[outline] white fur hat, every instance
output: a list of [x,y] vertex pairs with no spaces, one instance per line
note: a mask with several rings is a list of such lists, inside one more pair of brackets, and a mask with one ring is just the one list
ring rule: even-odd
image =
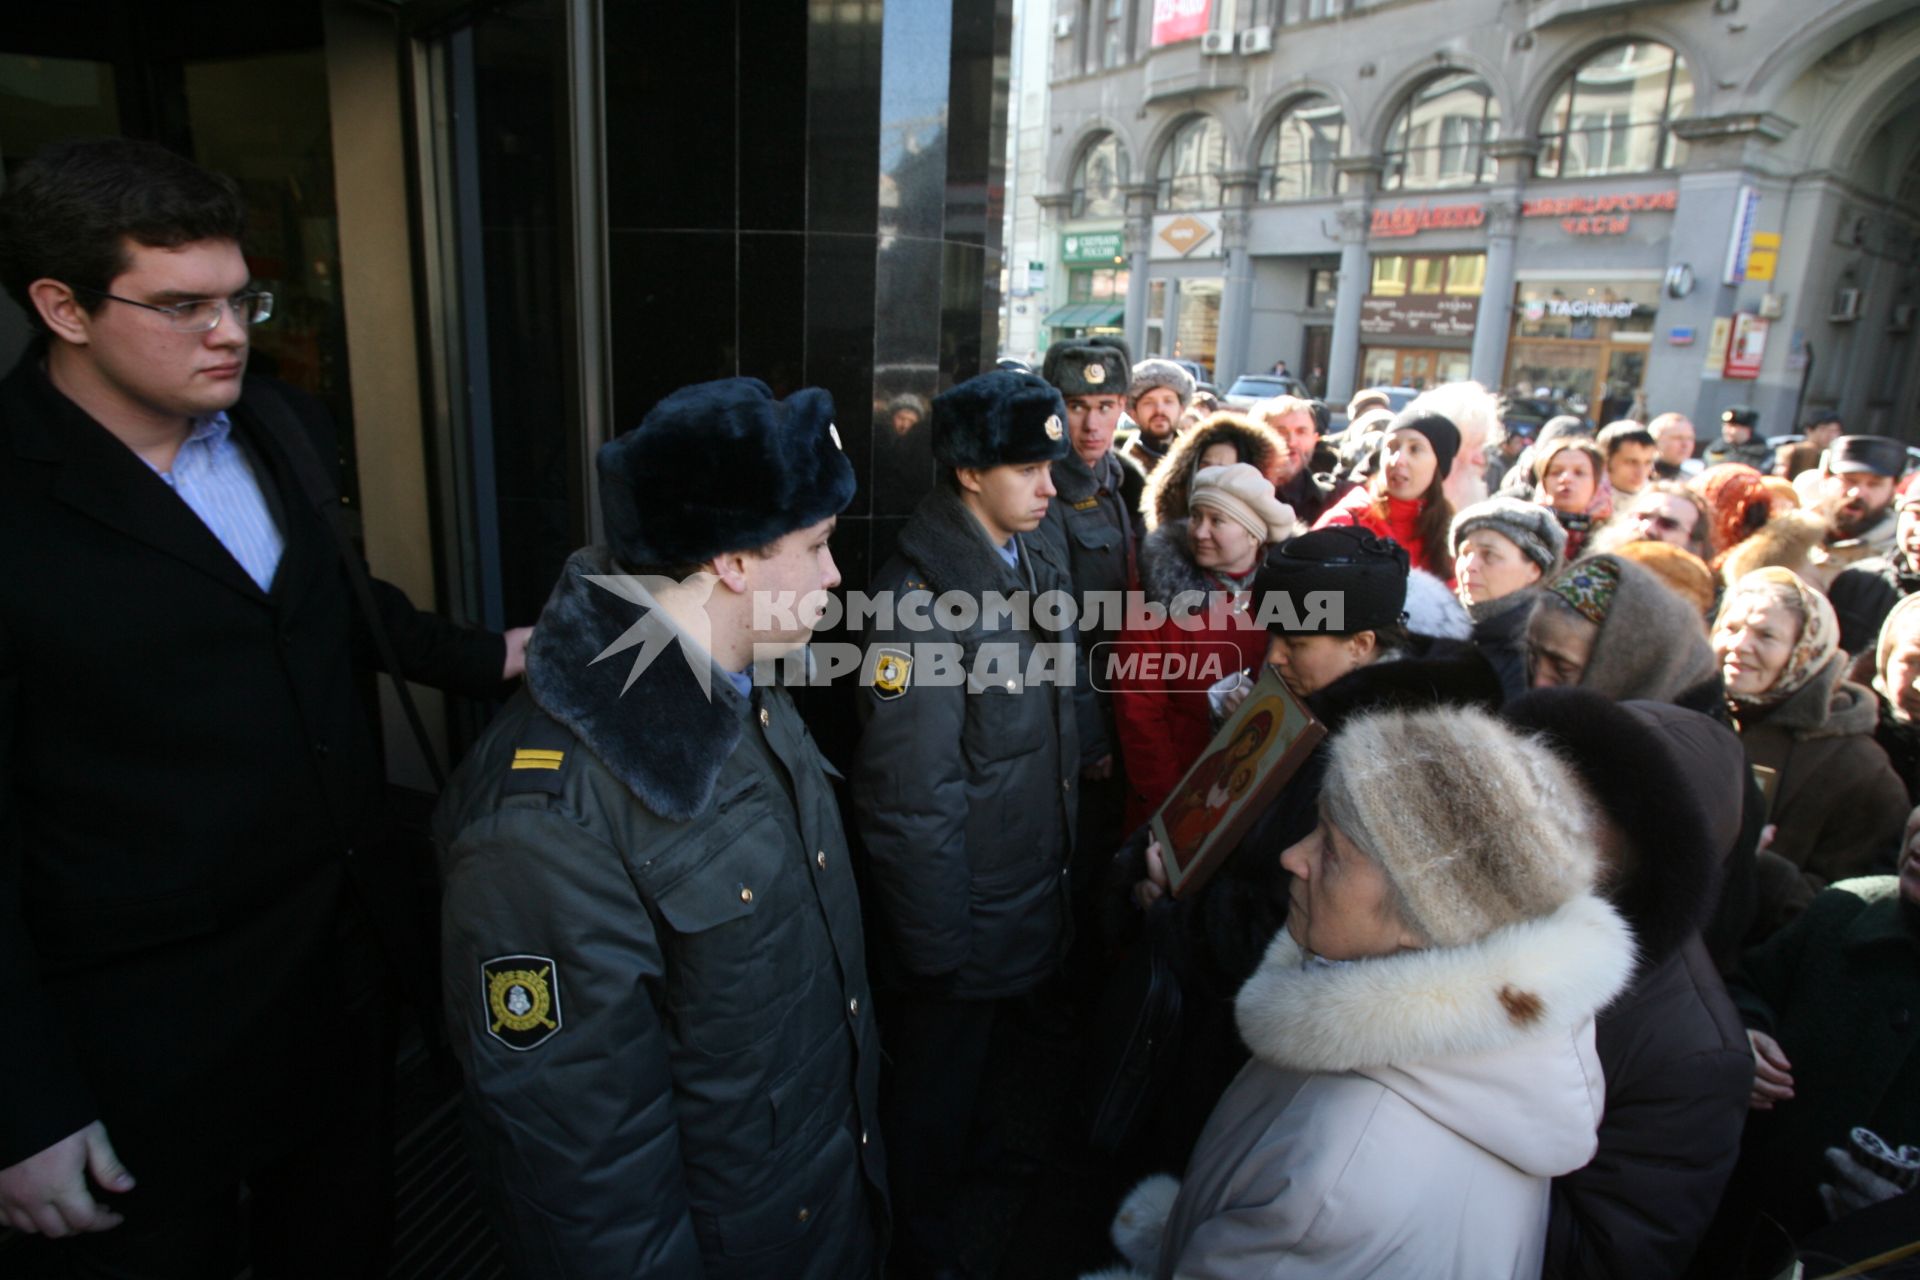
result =
[[1230,465],[1203,468],[1194,476],[1189,499],[1189,508],[1208,507],[1247,529],[1257,541],[1270,546],[1292,537],[1297,525],[1292,508],[1277,498],[1273,484],[1256,468],[1244,462]]
[[1321,798],[1325,817],[1382,866],[1399,895],[1407,922],[1438,947],[1463,946],[1503,927],[1547,915],[1594,885],[1598,842],[1588,798],[1572,771],[1547,746],[1477,709],[1447,709],[1371,713],[1348,722],[1333,739]]

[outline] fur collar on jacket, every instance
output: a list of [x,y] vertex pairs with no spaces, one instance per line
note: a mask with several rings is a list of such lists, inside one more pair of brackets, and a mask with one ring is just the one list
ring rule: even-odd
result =
[[1498,1051],[1541,1033],[1571,1030],[1593,1016],[1626,987],[1635,966],[1635,941],[1620,915],[1599,897],[1582,893],[1548,916],[1502,928],[1467,946],[1410,951],[1333,966],[1305,966],[1305,954],[1285,929],[1274,939],[1260,967],[1236,997],[1236,1022],[1254,1057],[1286,1071],[1335,1072],[1405,1065]]
[[[1025,572],[1009,566],[992,545],[982,526],[955,492],[939,484],[923,499],[898,537],[898,551],[919,569],[936,596],[951,591],[979,596],[991,591],[1009,595],[1028,588]],[[1018,535],[1022,556],[1052,564],[1048,556],[1047,539],[1036,534]],[[1040,578],[1041,590],[1047,590],[1047,580]]]
[[1197,593],[1205,595],[1230,589],[1220,578],[1199,566],[1193,558],[1189,536],[1189,520],[1181,519],[1160,524],[1143,540],[1139,559],[1142,591],[1149,600],[1168,606],[1181,593]]
[[1117,495],[1121,492],[1130,471],[1139,472],[1139,465],[1111,448],[1091,469],[1076,453],[1069,451],[1065,457],[1054,462],[1051,468],[1053,481],[1058,492],[1058,500],[1070,503],[1082,501],[1104,489]]
[[[605,547],[588,547],[570,556],[542,613],[528,647],[526,679],[533,702],[575,734],[650,811],[669,821],[688,821],[707,809],[722,768],[740,741],[750,707],[722,670],[696,645],[687,644],[638,581],[629,578],[615,589],[594,584],[588,576],[619,575]],[[684,654],[707,661],[708,688],[705,692]],[[658,645],[654,659],[630,676],[637,656]],[[642,631],[638,642],[609,653],[631,631]]]
[[1845,678],[1849,661],[1848,654],[1836,654],[1809,682],[1760,718],[1747,713],[1747,728],[1765,726],[1786,730],[1797,741],[1873,734],[1878,722],[1878,710],[1870,690]]

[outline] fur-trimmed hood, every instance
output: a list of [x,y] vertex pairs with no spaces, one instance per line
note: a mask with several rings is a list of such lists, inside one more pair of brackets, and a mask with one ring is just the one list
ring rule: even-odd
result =
[[[711,658],[672,624],[638,580],[620,574],[605,546],[584,548],[570,556],[538,621],[527,651],[526,680],[531,699],[545,712],[577,735],[652,813],[671,821],[687,821],[706,810],[723,766],[740,741],[750,705]],[[637,657],[657,645],[654,659],[630,676]],[[596,585],[590,577],[624,577],[617,589]],[[703,690],[692,663],[706,662],[707,689]],[[637,631],[641,638],[614,653],[608,649]]]
[[1872,690],[1845,678],[1850,659],[1846,653],[1837,653],[1801,688],[1757,719],[1749,709],[1740,709],[1752,725],[1762,724],[1786,730],[1798,741],[1873,734],[1878,722],[1878,711]]
[[1159,464],[1151,471],[1141,503],[1141,516],[1147,530],[1188,517],[1191,485],[1200,455],[1206,445],[1221,442],[1223,437],[1233,442],[1240,454],[1277,485],[1287,445],[1272,428],[1241,416],[1222,413],[1178,435]]
[[1602,1084],[1589,1081],[1596,1114],[1580,1118],[1530,1114],[1529,1098],[1564,1099],[1564,1091],[1501,1088],[1513,1071],[1585,1070],[1569,1049],[1577,1032],[1627,986],[1635,966],[1635,940],[1619,914],[1599,897],[1583,892],[1547,916],[1502,928],[1466,946],[1408,951],[1336,965],[1310,964],[1286,930],[1277,935],[1260,967],[1235,998],[1236,1020],[1243,1040],[1257,1059],[1281,1070],[1312,1073],[1356,1072],[1383,1085],[1438,1122],[1520,1169],[1551,1176],[1582,1164],[1591,1152]]

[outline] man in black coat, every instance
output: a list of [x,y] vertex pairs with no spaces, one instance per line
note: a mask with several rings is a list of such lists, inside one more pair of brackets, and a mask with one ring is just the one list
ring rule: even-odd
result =
[[[341,1276],[377,1273],[385,1239],[389,1038],[383,929],[407,875],[383,842],[382,773],[355,673],[371,644],[330,529],[302,480],[333,453],[322,416],[244,378],[250,325],[270,315],[271,297],[250,291],[234,187],[155,146],[116,140],[56,146],[15,174],[0,205],[0,276],[42,333],[0,388],[0,965],[0,1080],[0,1216],[15,1229],[52,1238],[31,1274],[206,1276],[234,1271],[242,1183],[250,1189],[254,1268],[260,1273]],[[517,672],[525,639],[465,631],[413,610],[397,589],[376,583],[377,606],[406,676],[482,694]]]
[[1631,1277],[1656,1280],[1681,1276],[1706,1235],[1736,1163],[1752,1077],[1752,1057],[1738,1015],[1700,936],[1716,907],[1722,862],[1739,837],[1746,768],[1744,751],[1731,731],[1697,712],[1654,702],[1617,703],[1584,689],[1539,689],[1510,702],[1501,714],[1522,728],[1540,732],[1574,765],[1598,803],[1607,869],[1602,890],[1632,927],[1640,957],[1632,983],[1596,1020],[1596,1046],[1605,1073],[1606,1103],[1595,1155],[1586,1167],[1553,1180],[1544,1277]]

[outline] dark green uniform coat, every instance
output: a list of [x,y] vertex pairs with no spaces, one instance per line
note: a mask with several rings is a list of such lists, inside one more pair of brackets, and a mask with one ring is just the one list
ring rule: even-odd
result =
[[444,984],[454,1044],[464,1068],[476,1166],[517,1275],[547,1277],[861,1277],[873,1274],[882,1249],[884,1173],[876,1108],[878,1059],[854,881],[827,767],[784,690],[760,687],[749,701],[713,666],[709,699],[677,646],[668,642],[622,695],[640,645],[594,660],[651,607],[590,584],[583,575],[612,572],[597,549],[573,556],[540,620],[528,656],[528,684],[487,730],[449,787],[437,818],[445,872]]
[[[903,681],[870,683],[859,695],[864,727],[852,779],[856,818],[870,862],[874,912],[889,957],[888,980],[954,997],[990,998],[1030,990],[1052,972],[1064,941],[1066,856],[1072,842],[1078,754],[1072,693],[1073,633],[1021,630],[981,609],[974,625],[958,630],[938,625],[912,627],[912,604],[953,591],[971,596],[1070,593],[1067,571],[1045,538],[1021,536],[1021,568],[1008,567],[957,495],[942,486],[926,496],[900,536],[898,551],[874,580],[875,593],[895,593],[894,625],[869,629],[869,666],[887,662],[887,651],[912,659]],[[942,646],[963,674],[951,680],[934,674],[935,646]],[[1044,665],[1054,677],[1029,684]]]
[[[1087,599],[1091,593],[1122,594],[1137,584],[1137,561],[1142,525],[1139,509],[1146,478],[1136,463],[1110,450],[1093,469],[1072,452],[1052,464],[1051,475],[1057,492],[1035,537],[1049,539],[1055,551],[1054,559],[1066,566],[1082,619],[1077,632],[1083,669],[1094,659],[1093,647],[1119,640],[1121,628],[1088,629]],[[1082,764],[1090,764],[1113,752],[1117,743],[1110,698],[1084,672],[1079,684],[1079,733]]]

